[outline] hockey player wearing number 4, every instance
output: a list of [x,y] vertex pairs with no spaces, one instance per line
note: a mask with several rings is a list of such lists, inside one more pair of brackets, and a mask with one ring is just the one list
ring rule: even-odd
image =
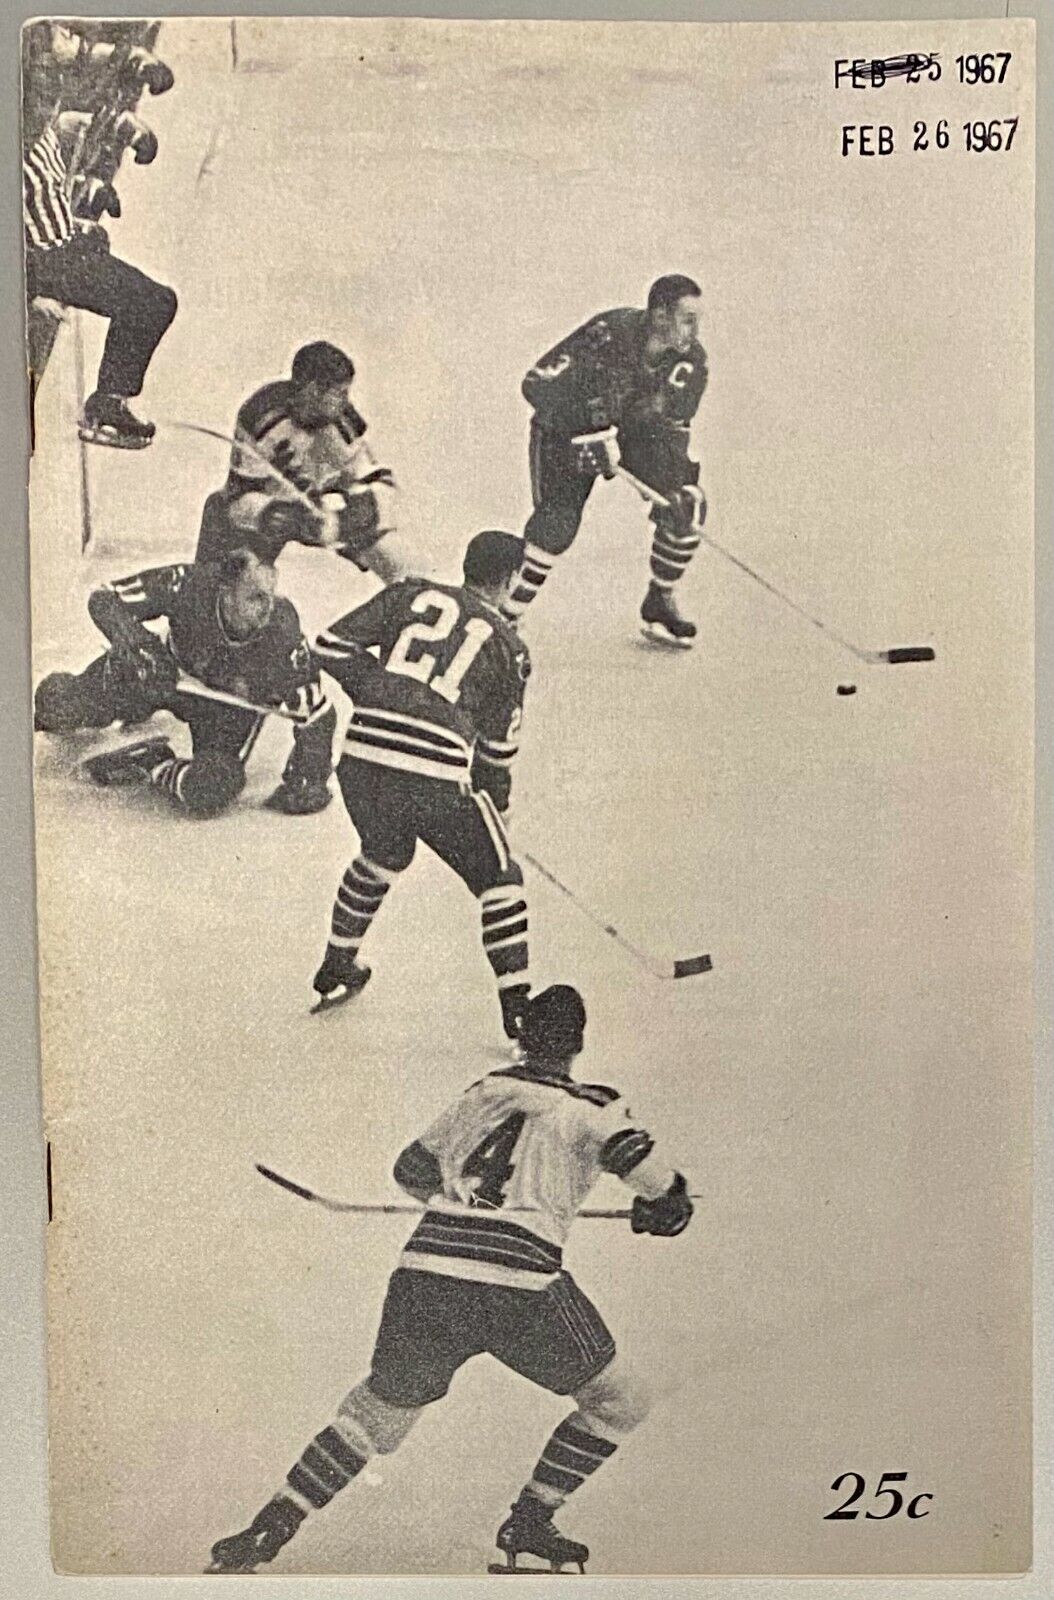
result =
[[463,586],[410,578],[391,585],[325,630],[314,644],[319,665],[342,685],[354,706],[336,776],[361,847],[338,887],[325,959],[313,982],[321,1010],[362,990],[371,972],[357,961],[358,950],[395,877],[410,866],[419,840],[446,862],[480,901],[483,946],[497,983],[505,1032],[514,1040],[529,987],[526,903],[521,869],[512,856],[505,825],[529,659],[526,647],[498,611],[521,554],[521,541],[510,533],[490,529],[476,535],[465,550]]
[[669,274],[651,285],[645,309],[622,308],[598,314],[543,355],[523,380],[523,394],[534,410],[530,436],[530,469],[534,509],[526,526],[523,562],[504,613],[516,623],[548,578],[557,557],[567,551],[575,539],[588,498],[597,477],[613,478],[620,464],[658,491],[669,504],[652,512],[651,581],[640,612],[644,633],[655,642],[685,648],[695,639],[696,626],[680,614],[673,593],[700,545],[707,501],[698,484],[700,465],[689,457],[689,428],[708,382],[707,357],[697,338],[700,288],[690,277]]
[[562,1247],[579,1208],[603,1172],[616,1175],[634,1191],[632,1232],[674,1237],[686,1228],[694,1212],[683,1175],[671,1169],[613,1088],[573,1081],[570,1067],[584,1046],[585,1010],[576,990],[554,985],[527,1003],[522,1030],[524,1061],[477,1081],[398,1157],[395,1181],[427,1207],[389,1281],[369,1375],[346,1395],[333,1420],[313,1439],[249,1527],[212,1546],[210,1573],[247,1573],[272,1560],[313,1511],[322,1510],[373,1456],[396,1450],[426,1407],[445,1396],[458,1370],[484,1352],[543,1389],[573,1398],[575,1408],[556,1428],[496,1537],[505,1565],[491,1565],[491,1572],[539,1571],[518,1565],[522,1554],[546,1561],[553,1572],[574,1564],[584,1573],[589,1547],[558,1532],[554,1511],[610,1458],[650,1409],[641,1381],[620,1356],[600,1313],[562,1265]]

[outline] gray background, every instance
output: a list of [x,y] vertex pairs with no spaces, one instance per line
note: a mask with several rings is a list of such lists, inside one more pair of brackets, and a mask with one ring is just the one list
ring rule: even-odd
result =
[[[78,1594],[110,1584],[136,1596],[167,1593],[174,1583],[193,1595],[213,1586],[186,1580],[57,1579],[48,1571],[45,1487],[42,1236],[45,1217],[36,1048],[29,746],[26,563],[20,230],[17,226],[17,29],[22,13],[7,13],[3,65],[8,135],[3,173],[6,226],[3,239],[4,329],[4,455],[9,527],[4,538],[3,727],[8,755],[1,776],[9,933],[3,945],[5,1016],[11,1020],[6,1067],[3,1177],[5,1252],[15,1280],[3,1296],[5,1379],[11,1390],[6,1436],[5,1542],[0,1559],[4,1593],[34,1596],[64,1589]],[[981,4],[797,5],[785,4],[547,8],[532,6],[473,7],[413,6],[394,8],[403,15],[631,17],[712,20],[766,20],[992,16],[1005,8]],[[1040,334],[1037,416],[1046,425],[1039,438],[1037,597],[1044,617],[1037,630],[1038,681],[1050,683],[1049,553],[1042,535],[1051,522],[1049,341],[1043,339],[1049,303],[1049,208],[1046,140],[1041,138],[1037,165]],[[692,1592],[773,1595],[786,1592],[907,1595],[947,1592],[947,1584],[898,1580],[724,1580],[691,1580]],[[1037,1453],[1037,1517],[1035,1571],[1027,1580],[979,1581],[972,1588],[1026,1595],[1048,1594],[1054,1567],[1049,1522],[1050,1441],[1041,1439]],[[455,1593],[463,1580],[342,1579],[299,1581],[332,1593]],[[1044,979],[1041,1056],[1049,1055],[1050,906],[1048,873],[1039,907],[1037,972]],[[1045,840],[1050,816],[1050,778],[1046,718],[1040,715],[1037,824]],[[1041,133],[1050,133],[1050,49],[1043,29],[1038,40]],[[1049,1337],[1037,1353],[1037,1415],[1050,1408]],[[1049,1150],[1037,1191],[1037,1216],[1051,1212]],[[1049,1131],[1049,1087],[1041,1080],[1038,1127]],[[637,1592],[642,1580],[605,1580],[604,1592]],[[687,1591],[689,1581],[650,1580],[671,1593]],[[1012,14],[1050,17],[1046,9],[1011,5]],[[290,14],[294,6],[255,7],[252,14]],[[283,1580],[256,1579],[272,1591],[290,1592]],[[113,14],[114,10],[85,6],[82,14]],[[196,10],[224,15],[228,8],[202,6]],[[602,1580],[586,1581],[584,1589],[599,1592]],[[141,15],[141,8],[119,8],[118,14]],[[1049,1273],[1049,1251],[1040,1253]]]

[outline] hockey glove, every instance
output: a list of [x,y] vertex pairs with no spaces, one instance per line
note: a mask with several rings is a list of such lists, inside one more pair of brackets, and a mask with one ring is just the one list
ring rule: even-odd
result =
[[272,562],[287,542],[297,542],[312,546],[321,544],[324,524],[322,516],[300,501],[276,499],[266,505],[259,515],[258,534],[261,546],[275,551],[269,558]]
[[158,153],[158,138],[149,127],[130,112],[123,112],[114,123],[113,138],[120,149],[129,148],[133,151],[136,164],[144,165],[152,163]]
[[594,432],[576,435],[570,440],[578,472],[592,477],[601,476],[610,479],[614,477],[621,458],[616,430],[614,425]]
[[693,1214],[694,1208],[687,1194],[686,1180],[682,1174],[676,1173],[667,1193],[653,1200],[638,1195],[634,1200],[631,1212],[631,1228],[634,1233],[646,1233],[658,1236],[675,1236],[686,1228]]
[[163,640],[144,629],[145,638],[116,644],[111,653],[112,670],[117,681],[129,687],[135,687],[151,693],[163,692],[174,688],[178,680],[178,666]]
[[125,71],[128,77],[145,85],[152,95],[164,94],[171,89],[175,81],[173,72],[167,64],[142,47],[135,47],[128,54]]

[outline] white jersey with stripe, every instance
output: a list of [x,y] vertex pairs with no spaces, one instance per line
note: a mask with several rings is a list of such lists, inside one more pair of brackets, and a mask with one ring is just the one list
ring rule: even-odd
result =
[[324,495],[337,492],[350,497],[366,489],[392,488],[391,470],[376,461],[364,439],[366,423],[349,401],[339,418],[308,428],[295,415],[295,390],[290,380],[277,380],[254,393],[239,409],[229,470],[228,491],[232,499],[257,491],[281,500],[295,490],[320,504]]
[[437,1158],[443,1181],[404,1251],[401,1266],[523,1288],[543,1288],[561,1271],[562,1249],[579,1208],[604,1171],[618,1176],[636,1192],[655,1199],[669,1188],[674,1171],[654,1155],[654,1141],[616,1091],[603,1085],[578,1083],[566,1076],[543,1076],[524,1065],[494,1072],[473,1085],[422,1134],[418,1142]]

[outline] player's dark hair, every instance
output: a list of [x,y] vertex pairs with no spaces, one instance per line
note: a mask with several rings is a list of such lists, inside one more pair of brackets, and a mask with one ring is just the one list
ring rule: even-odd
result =
[[647,307],[649,312],[659,309],[667,311],[673,308],[680,299],[687,297],[697,297],[701,295],[701,289],[694,280],[684,275],[673,274],[661,277],[653,283],[648,292]]
[[518,569],[522,560],[523,542],[520,536],[500,530],[484,530],[474,536],[467,546],[463,560],[464,581],[491,587],[506,583]]
[[301,385],[313,382],[323,387],[346,387],[354,377],[355,369],[351,358],[337,347],[327,341],[316,341],[300,348],[294,356],[291,369],[291,376],[294,384]]
[[521,1027],[519,1041],[527,1057],[561,1060],[577,1054],[583,1049],[586,1010],[579,992],[569,985],[553,985],[528,1001]]

